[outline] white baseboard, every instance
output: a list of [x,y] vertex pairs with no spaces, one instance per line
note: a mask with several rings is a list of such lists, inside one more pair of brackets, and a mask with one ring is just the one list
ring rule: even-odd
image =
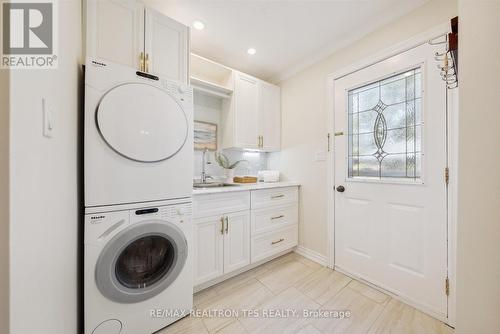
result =
[[303,256],[308,259],[317,263],[323,266],[327,266],[327,257],[317,252],[303,246],[300,245],[296,247],[294,251],[298,254]]

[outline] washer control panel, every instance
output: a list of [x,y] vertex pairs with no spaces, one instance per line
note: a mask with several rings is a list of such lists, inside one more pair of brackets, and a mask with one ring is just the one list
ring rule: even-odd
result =
[[150,219],[159,219],[167,221],[172,223],[179,224],[183,224],[191,222],[192,209],[192,205],[189,201],[188,203],[183,203],[165,206],[153,207],[144,207],[129,211],[130,215],[130,219],[131,223],[134,223]]
[[174,205],[161,208],[161,218],[171,222],[178,223],[186,223],[191,221],[192,207],[191,203],[186,203],[184,204]]

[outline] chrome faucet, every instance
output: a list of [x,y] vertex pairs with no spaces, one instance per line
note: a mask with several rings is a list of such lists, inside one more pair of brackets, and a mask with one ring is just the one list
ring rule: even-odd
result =
[[201,179],[201,183],[206,183],[208,179],[213,179],[211,176],[207,175],[206,170],[206,166],[207,162],[206,155],[208,153],[208,149],[206,147],[203,151],[202,158],[202,166]]

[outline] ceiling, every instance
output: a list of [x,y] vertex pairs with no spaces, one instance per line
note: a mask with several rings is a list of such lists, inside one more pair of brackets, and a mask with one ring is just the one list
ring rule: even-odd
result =
[[[146,0],[147,5],[191,27],[191,51],[228,66],[264,79],[279,81],[291,75],[378,28],[426,3],[429,0],[324,0],[320,1],[294,0],[269,1],[261,0]],[[206,28],[200,31],[192,28],[193,20],[201,20]],[[246,54],[249,47],[255,48],[258,52],[253,56]]]

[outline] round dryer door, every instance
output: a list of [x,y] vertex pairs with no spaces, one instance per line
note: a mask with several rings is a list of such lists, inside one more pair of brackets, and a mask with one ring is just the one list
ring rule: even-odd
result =
[[156,296],[174,282],[184,267],[188,255],[187,242],[182,231],[175,225],[164,221],[156,220],[150,220],[133,225],[119,233],[110,240],[99,256],[96,266],[96,283],[99,290],[104,296],[111,300],[122,303],[136,303]]
[[139,83],[127,83],[115,87],[107,92],[102,98],[96,110],[96,125],[104,141],[117,153],[131,160],[142,162],[158,162],[174,156],[185,144],[189,130],[187,118],[180,104],[166,91],[151,85]]

